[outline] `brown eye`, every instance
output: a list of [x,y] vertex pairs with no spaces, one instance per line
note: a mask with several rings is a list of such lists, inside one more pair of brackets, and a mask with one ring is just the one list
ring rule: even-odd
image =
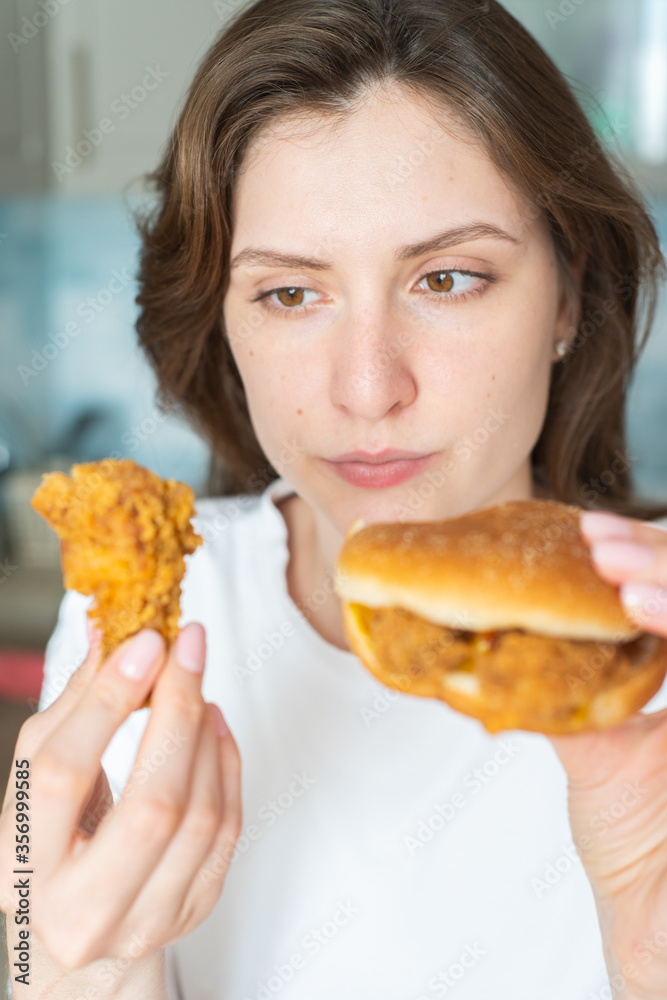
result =
[[[301,305],[303,302],[304,289],[292,287],[294,288],[285,288],[277,290],[275,293],[282,305],[288,306],[297,305]],[[280,297],[285,295],[285,299]]]
[[426,276],[429,288],[434,291],[441,291],[448,292],[452,289],[454,282],[452,272],[441,271],[439,272],[433,272]]

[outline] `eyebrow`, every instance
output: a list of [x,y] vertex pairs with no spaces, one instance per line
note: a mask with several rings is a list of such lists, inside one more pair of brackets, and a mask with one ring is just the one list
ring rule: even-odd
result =
[[[469,224],[445,230],[423,241],[403,246],[396,251],[394,260],[399,261],[415,258],[430,252],[440,250],[466,242],[487,238],[494,238],[518,244],[522,241],[494,224],[480,222],[475,222]],[[243,264],[251,266],[279,266],[296,269],[331,270],[333,265],[330,261],[302,256],[262,247],[248,247],[238,253],[230,263],[230,270]]]

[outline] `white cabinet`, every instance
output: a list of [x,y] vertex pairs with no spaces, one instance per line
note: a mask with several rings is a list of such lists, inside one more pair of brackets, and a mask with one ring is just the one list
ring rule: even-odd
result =
[[[28,17],[36,12],[34,3],[23,0],[5,0],[0,6],[0,41],[2,48],[0,59],[0,188],[0,194],[27,193],[45,188],[47,182],[48,128],[45,96],[46,92],[45,39],[44,32],[34,25]],[[45,19],[45,12],[39,9]]]
[[91,193],[118,192],[139,175],[155,167],[181,101],[201,58],[221,28],[228,7],[206,0],[12,0],[0,5],[0,28],[5,49],[0,64],[0,81],[3,97],[0,119],[0,195],[47,188],[62,193]]

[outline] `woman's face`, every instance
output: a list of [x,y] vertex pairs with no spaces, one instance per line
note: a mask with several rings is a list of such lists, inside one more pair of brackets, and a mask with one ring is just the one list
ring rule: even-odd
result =
[[[236,184],[230,282],[224,303],[224,318],[230,345],[243,382],[257,439],[274,467],[315,510],[343,534],[357,516],[367,521],[440,519],[501,500],[532,495],[529,457],[545,418],[554,341],[566,335],[571,323],[559,284],[554,249],[547,226],[511,188],[480,146],[444,130],[423,102],[395,88],[377,91],[338,126],[312,117],[303,125],[284,122],[251,143]],[[398,483],[370,486],[343,479],[329,461],[348,451],[380,452],[388,448],[432,455],[431,459],[405,467],[410,478]]]

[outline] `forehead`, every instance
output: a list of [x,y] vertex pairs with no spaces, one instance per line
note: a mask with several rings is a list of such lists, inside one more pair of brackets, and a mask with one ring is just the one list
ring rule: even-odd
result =
[[335,117],[312,113],[271,122],[248,146],[236,182],[234,195],[235,247],[250,230],[255,237],[278,239],[298,225],[304,236],[329,231],[353,235],[355,239],[403,242],[407,226],[417,235],[433,229],[436,220],[456,224],[482,218],[509,230],[521,229],[521,238],[545,236],[545,223],[527,211],[528,203],[491,159],[485,148],[449,110],[400,87],[382,87],[368,93],[353,109]]

